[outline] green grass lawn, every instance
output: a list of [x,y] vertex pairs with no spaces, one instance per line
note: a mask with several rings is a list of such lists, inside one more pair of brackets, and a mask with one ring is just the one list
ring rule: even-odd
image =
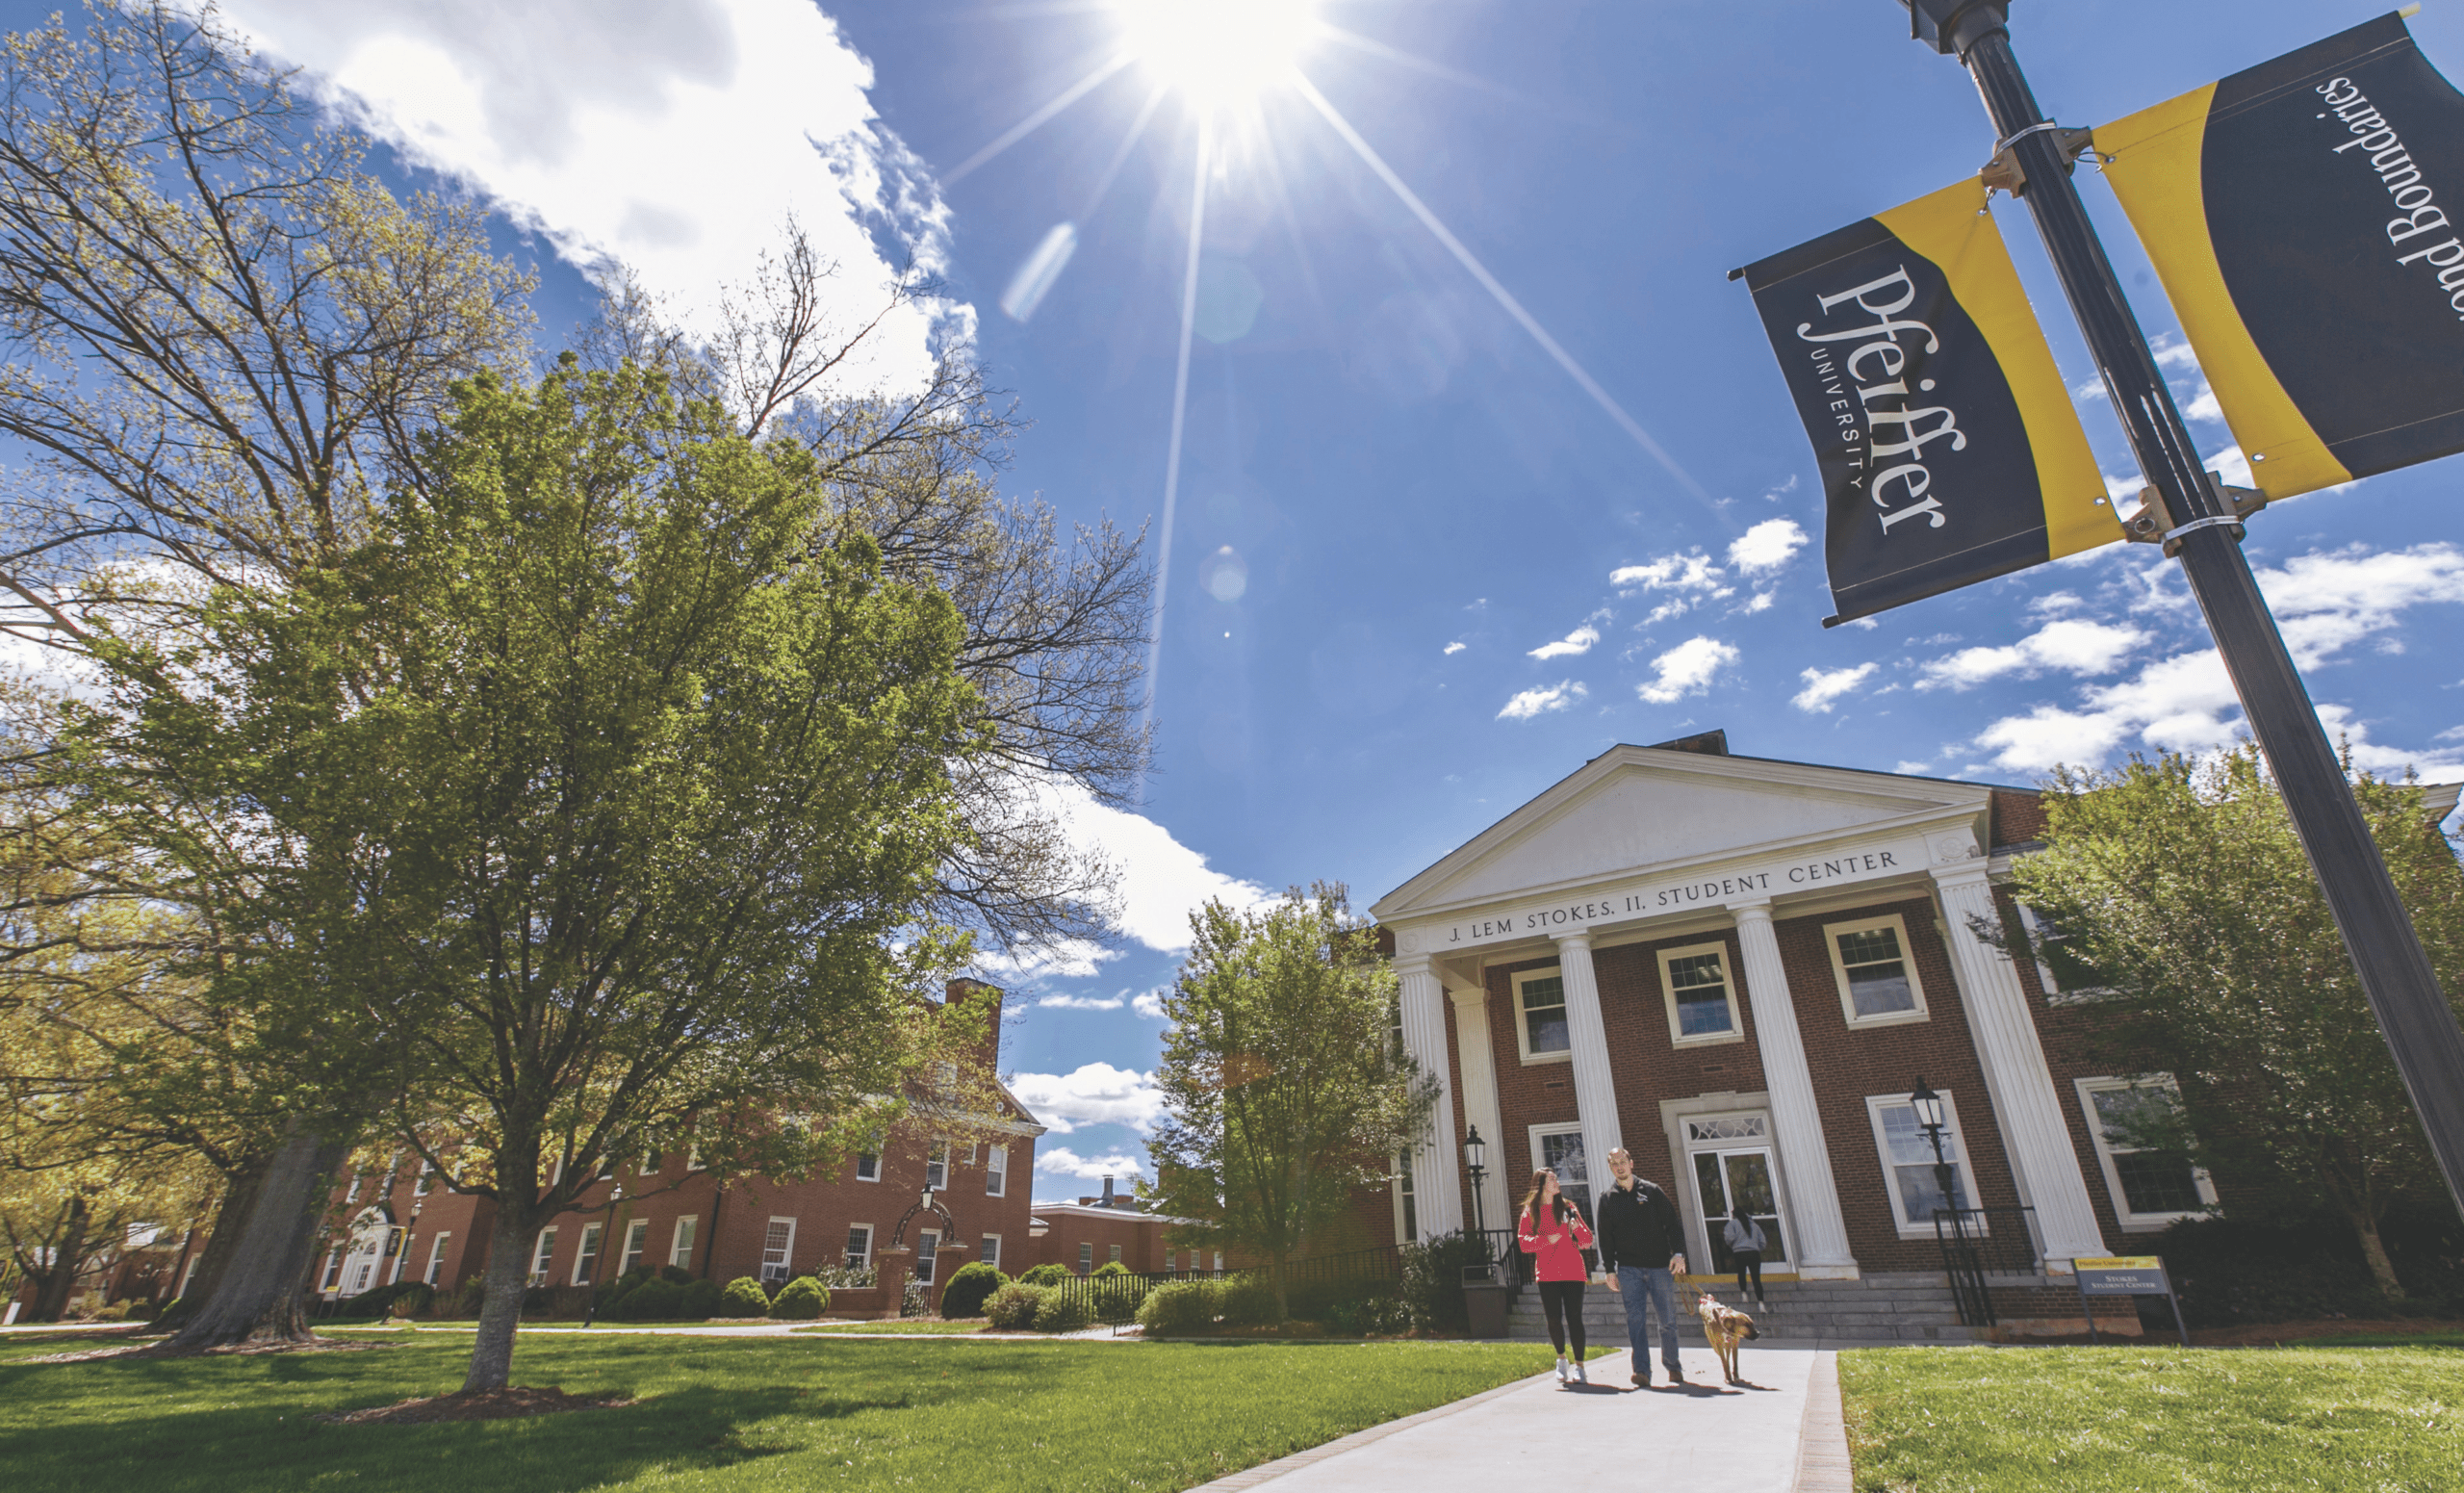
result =
[[940,1335],[968,1334],[993,1336],[1010,1335],[991,1333],[984,1319],[948,1321],[930,1320],[830,1323],[797,1327],[790,1330],[797,1333],[885,1333],[906,1335]]
[[1546,1348],[1476,1343],[1173,1345],[1040,1343],[1000,1345],[789,1338],[532,1337],[518,1347],[515,1380],[585,1396],[622,1390],[644,1401],[633,1408],[495,1422],[409,1427],[323,1425],[309,1416],[456,1389],[468,1361],[468,1337],[410,1333],[370,1351],[47,1365],[23,1361],[62,1345],[0,1344],[0,1482],[11,1488],[160,1493],[337,1487],[481,1493],[494,1489],[915,1487],[945,1489],[1182,1488],[1543,1370]]
[[2318,1488],[2358,1493],[2464,1487],[2464,1352],[2408,1345],[2400,1349],[2313,1348],[2183,1351],[2177,1348],[1889,1349],[1842,1351],[1838,1361],[1858,1489],[1951,1493],[2156,1493]]

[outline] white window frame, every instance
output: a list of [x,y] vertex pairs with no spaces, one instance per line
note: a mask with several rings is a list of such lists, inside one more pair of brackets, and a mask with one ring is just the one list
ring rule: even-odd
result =
[[[1667,1023],[1674,1047],[1686,1048],[1744,1043],[1745,1035],[1737,989],[1737,972],[1727,941],[1715,940],[1710,941],[1658,949],[1656,955]],[[1724,993],[1731,1025],[1727,1031],[1690,1035],[1681,1032],[1670,965],[1675,961],[1707,955],[1717,955],[1723,975]]]
[[677,1268],[690,1271],[698,1227],[698,1215],[685,1215],[676,1221],[672,1230],[669,1264]]
[[[1912,1223],[1905,1216],[1882,1116],[1886,1108],[1911,1108],[1907,1093],[1867,1096],[1869,1127],[1876,1147],[1884,1193],[1899,1237],[1905,1240],[1930,1240],[1936,1237],[1935,1223],[1930,1218]],[[1954,1095],[1947,1090],[1938,1093],[1946,1121],[1944,1128],[1945,1158],[1955,1169],[1955,1174],[1972,1208],[1983,1207],[1978,1180],[1969,1159]],[[1987,1219],[1972,1219],[1970,1226],[1980,1232],[1985,1231]]]
[[[1584,1127],[1578,1121],[1532,1123],[1527,1126],[1531,1171],[1535,1172],[1549,1165],[1544,1145],[1544,1137],[1568,1134],[1580,1135]],[[1592,1177],[1588,1174],[1591,1162],[1586,1144],[1585,1152],[1586,1176],[1579,1181],[1590,1208],[1596,1213],[1599,1199],[1613,1177]],[[1603,1172],[1608,1171],[1604,1162]]]
[[423,1158],[415,1177],[413,1196],[418,1198],[424,1198],[429,1195],[433,1187],[434,1175],[432,1163]]
[[552,1277],[552,1270],[557,1232],[557,1226],[552,1224],[542,1228],[534,1238],[531,1255],[530,1284],[544,1287]]
[[703,1154],[697,1142],[689,1145],[686,1165],[688,1173],[704,1171]]
[[[2111,994],[2111,989],[2103,987],[2064,988],[2051,967],[2040,956],[2032,961],[2039,975],[2040,991],[2049,1005],[2068,1005],[2089,1003]],[[2033,907],[2023,903],[2015,903],[2032,950],[2040,952],[2048,942],[2055,941],[2055,926]]]
[[[953,1149],[951,1144],[946,1138],[935,1138],[928,1147],[925,1171],[925,1186],[936,1192],[947,1191]],[[938,1181],[934,1178],[937,1168],[939,1173]]]
[[[765,1222],[765,1230],[758,1268],[760,1281],[766,1286],[791,1278],[793,1248],[797,1227],[797,1218],[785,1216],[772,1216]],[[775,1267],[770,1261],[769,1225],[786,1224],[785,1240],[780,1250],[781,1260]]]
[[1076,1273],[1082,1276],[1091,1274],[1094,1267],[1093,1254],[1094,1245],[1090,1241],[1081,1241],[1079,1248],[1079,1258]]
[[1394,1239],[1398,1245],[1417,1243],[1417,1198],[1410,1155],[1408,1150],[1397,1153],[1390,1193],[1394,1220]]
[[[1859,1029],[1926,1022],[1931,1018],[1904,915],[1896,913],[1825,923],[1821,931],[1836,984],[1844,1021],[1849,1028]],[[1848,971],[1839,944],[1840,935],[1874,931],[1886,928],[1893,930],[1914,1004],[1911,1010],[1861,1017],[1856,1010]]]
[[1005,1197],[1008,1166],[1008,1147],[1006,1144],[991,1144],[987,1146],[986,1184],[986,1196],[993,1197]]
[[[875,1241],[878,1233],[875,1225],[869,1223],[853,1223],[848,1226],[851,1237],[858,1230],[862,1230],[864,1237],[864,1245],[860,1254],[860,1263],[847,1263],[849,1269],[869,1269],[875,1262]],[[842,1262],[846,1264],[847,1256],[857,1251],[848,1250],[842,1252]]]
[[599,1223],[589,1223],[584,1224],[570,1282],[575,1287],[591,1283],[584,1274],[585,1269],[596,1269],[599,1254],[604,1244],[604,1225]]
[[320,1294],[333,1294],[337,1291],[348,1254],[346,1250],[338,1248],[329,1250],[322,1284],[319,1287]]
[[[2095,1093],[2157,1087],[2178,1094],[2178,1085],[2170,1074],[2158,1073],[2135,1079],[2116,1076],[2075,1078],[2074,1087],[2120,1229],[2129,1232],[2158,1232],[2178,1221],[2207,1217],[2207,1209],[2143,1213],[2132,1211],[2118,1170],[2117,1156],[2136,1153],[2142,1148],[2134,1146],[2116,1147],[2108,1137],[2092,1097]],[[2209,1209],[2220,1201],[2210,1174],[2203,1168],[2191,1167],[2195,1193]]]
[[1002,1235],[994,1232],[982,1235],[977,1255],[978,1260],[992,1266],[997,1271],[1000,1267]]
[[[855,1177],[857,1181],[878,1183],[882,1177],[882,1147],[885,1143],[883,1135],[875,1134],[866,1141],[871,1149],[860,1149],[855,1158]],[[868,1159],[871,1165],[869,1174],[866,1170]]]
[[941,1235],[938,1229],[919,1229],[913,1278],[927,1286],[934,1284],[937,1269]]
[[1529,981],[1553,978],[1558,980],[1563,993],[1563,965],[1550,965],[1515,972],[1511,977],[1511,1017],[1515,1027],[1520,1059],[1526,1065],[1571,1063],[1573,1055],[1571,1044],[1571,1024],[1569,1020],[1569,1047],[1562,1051],[1534,1053],[1530,1048],[1528,1024],[1524,1003],[1525,988]]
[[1109,1258],[1108,1263],[1122,1263],[1122,1247],[1117,1244],[1111,1244],[1109,1248]]
[[651,1221],[647,1218],[636,1218],[629,1222],[620,1259],[619,1274],[629,1272],[642,1262],[647,1253]]
[[451,1231],[440,1231],[433,1237],[429,1260],[423,1276],[424,1282],[431,1286],[436,1284],[451,1235]]

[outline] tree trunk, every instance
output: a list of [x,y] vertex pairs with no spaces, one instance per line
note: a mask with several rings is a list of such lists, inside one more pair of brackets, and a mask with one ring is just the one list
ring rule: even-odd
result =
[[350,1144],[294,1128],[266,1162],[245,1213],[235,1218],[228,1206],[218,1223],[217,1244],[225,1225],[236,1235],[211,1292],[167,1345],[173,1351],[192,1351],[244,1342],[307,1342],[313,1339],[303,1308],[306,1279],[334,1175],[347,1156]]
[[2365,1261],[2379,1291],[2392,1301],[2406,1295],[2381,1239],[2371,1183],[2362,1163],[2348,1145],[2336,1144],[2323,1148],[2319,1166],[2324,1188],[2353,1228]]
[[218,1293],[222,1278],[244,1234],[248,1214],[254,1206],[270,1166],[270,1155],[245,1156],[228,1178],[221,1200],[218,1206],[192,1288],[155,1325],[155,1331],[173,1334],[186,1326]]
[[90,1211],[85,1197],[80,1195],[72,1197],[62,1232],[52,1251],[50,1268],[46,1273],[34,1276],[38,1286],[28,1321],[41,1323],[61,1321],[83,1263]]
[[511,1361],[529,1269],[529,1249],[538,1209],[519,1207],[500,1200],[493,1229],[485,1276],[483,1302],[474,1352],[463,1390],[473,1392],[505,1387],[509,1382]]

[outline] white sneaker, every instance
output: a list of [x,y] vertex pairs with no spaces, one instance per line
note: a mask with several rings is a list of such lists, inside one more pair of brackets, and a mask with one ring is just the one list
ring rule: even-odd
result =
[[1569,1382],[1569,1369],[1568,1360],[1560,1354],[1555,1361],[1555,1376],[1558,1381],[1562,1384]]
[[1586,1373],[1583,1364],[1577,1361],[1574,1365],[1574,1380],[1577,1384],[1587,1385],[1588,1381]]

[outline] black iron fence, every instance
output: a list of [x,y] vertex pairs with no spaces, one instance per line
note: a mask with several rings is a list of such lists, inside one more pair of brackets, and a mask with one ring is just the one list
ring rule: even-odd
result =
[[2033,1208],[2023,1207],[2003,1208],[1938,1209],[1933,1213],[1938,1243],[1962,1323],[1970,1326],[1991,1326],[1997,1322],[1989,1294],[1992,1276],[2034,1277],[2041,1273],[2042,1257]]

